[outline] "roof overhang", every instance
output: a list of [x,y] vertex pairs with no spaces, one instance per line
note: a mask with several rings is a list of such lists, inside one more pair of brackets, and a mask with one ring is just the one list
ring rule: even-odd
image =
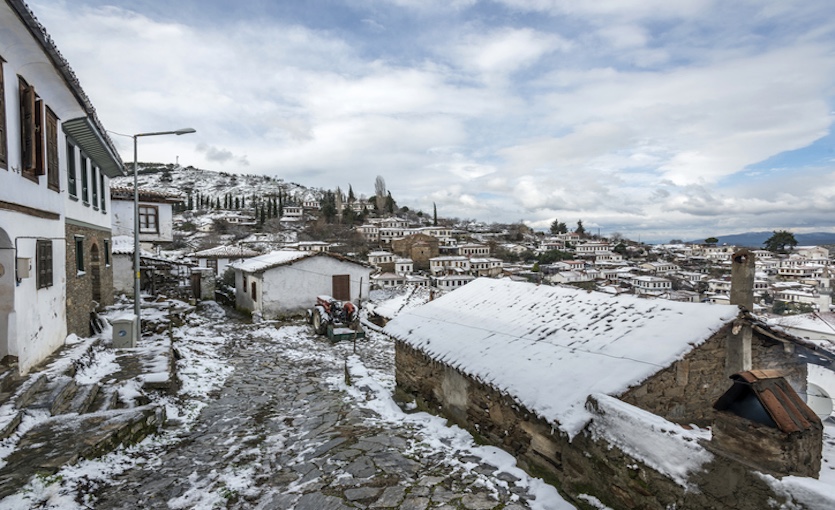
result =
[[62,122],[62,126],[65,133],[70,136],[77,145],[91,158],[104,174],[111,178],[125,175],[124,167],[119,156],[111,148],[100,132],[88,117],[80,117]]

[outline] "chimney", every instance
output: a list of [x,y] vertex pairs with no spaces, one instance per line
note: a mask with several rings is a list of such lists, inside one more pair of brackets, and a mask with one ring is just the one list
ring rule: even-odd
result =
[[[753,311],[753,290],[755,271],[755,255],[745,248],[732,255],[732,276],[730,298],[730,302],[749,312]],[[726,352],[725,374],[729,377],[734,374],[752,369],[751,354],[751,347],[752,331],[750,323],[740,317],[734,323],[732,329],[728,334]]]
[[740,306],[751,312],[753,308],[754,295],[753,290],[755,275],[755,255],[747,249],[742,249],[733,254],[732,259],[732,276],[730,298],[730,304],[735,304]]

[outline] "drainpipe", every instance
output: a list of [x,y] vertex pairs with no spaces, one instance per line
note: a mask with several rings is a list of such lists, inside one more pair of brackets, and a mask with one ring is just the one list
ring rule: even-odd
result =
[[752,330],[750,322],[742,317],[748,312],[753,311],[754,296],[753,291],[755,275],[755,255],[745,248],[732,255],[732,275],[731,282],[730,303],[740,306],[740,313],[727,337],[725,372],[727,376],[752,369],[752,357],[751,348]]

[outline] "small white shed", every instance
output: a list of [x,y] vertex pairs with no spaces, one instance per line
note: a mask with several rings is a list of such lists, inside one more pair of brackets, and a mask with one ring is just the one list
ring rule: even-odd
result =
[[291,250],[280,250],[229,265],[235,270],[236,304],[238,309],[260,314],[263,318],[272,319],[300,313],[314,305],[318,295],[330,295],[337,299],[358,304],[360,299],[368,296],[371,268],[368,264],[327,252],[306,252]]

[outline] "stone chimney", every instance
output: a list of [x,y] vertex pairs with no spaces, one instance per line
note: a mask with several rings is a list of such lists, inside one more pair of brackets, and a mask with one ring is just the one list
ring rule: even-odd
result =
[[749,311],[753,311],[754,294],[753,291],[755,276],[755,255],[746,249],[742,249],[733,254],[732,259],[732,276],[730,298],[730,303],[738,305]]
[[[730,298],[730,303],[735,304],[748,311],[753,311],[754,296],[753,291],[755,272],[755,255],[745,248],[733,254],[732,259],[732,274]],[[751,369],[751,346],[752,330],[750,324],[740,318],[734,324],[732,330],[728,333],[726,353],[725,374],[729,377],[734,374]]]

